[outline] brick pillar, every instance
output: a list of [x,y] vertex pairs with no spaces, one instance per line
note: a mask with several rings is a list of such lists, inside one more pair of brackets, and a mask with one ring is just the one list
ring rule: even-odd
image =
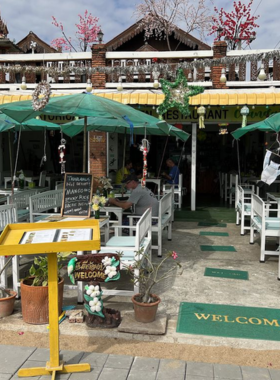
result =
[[[89,134],[90,143],[89,144],[90,169],[90,173],[95,177],[107,176],[107,136],[105,132],[90,131]],[[105,44],[96,44],[92,46],[92,67],[106,67],[106,49],[104,48]],[[105,89],[106,79],[106,74],[97,72],[92,74],[91,78],[93,89]],[[94,190],[95,192],[98,183],[94,180]]]
[[[96,131],[89,131],[89,140],[90,162],[90,173],[95,177],[107,176],[107,160],[106,147],[107,149],[106,140],[106,132]],[[94,180],[94,192],[96,189],[98,181]]]
[[[216,66],[212,66],[211,70],[211,74],[213,89],[224,89],[228,88],[225,83],[220,83],[220,79],[222,68],[226,68],[226,66],[224,65],[220,65]],[[218,41],[214,43],[213,48],[213,59],[217,59],[222,58],[226,56],[227,47],[227,43],[224,41]]]
[[[106,49],[104,48],[105,44],[96,44],[92,46],[92,67],[105,67],[106,65]],[[106,74],[97,72],[97,73],[92,74],[91,78],[92,84],[94,89],[105,89],[106,79]]]

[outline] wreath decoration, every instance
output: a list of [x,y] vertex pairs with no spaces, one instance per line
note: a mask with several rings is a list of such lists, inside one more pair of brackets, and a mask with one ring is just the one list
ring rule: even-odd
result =
[[[32,95],[32,106],[35,111],[38,111],[42,109],[46,106],[49,101],[50,96],[51,92],[51,87],[48,82],[44,81],[41,81],[37,86],[34,91]],[[39,98],[40,95],[44,95],[43,97]]]

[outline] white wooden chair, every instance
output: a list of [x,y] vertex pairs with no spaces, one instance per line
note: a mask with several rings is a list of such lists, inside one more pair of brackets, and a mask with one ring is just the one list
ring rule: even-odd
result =
[[[267,255],[268,256],[279,256],[279,250],[266,250],[266,241],[268,237],[276,237],[279,245],[280,241],[280,217],[270,217],[268,207],[264,201],[256,194],[252,194],[251,216],[250,231],[250,244],[254,244],[254,231],[259,232],[261,245],[260,246],[260,262],[264,262]],[[278,279],[280,279],[280,262],[279,264],[278,275]],[[280,210],[274,208],[273,211],[278,213]]]
[[[151,229],[151,209],[147,209],[143,215],[142,215],[135,226],[114,226],[115,234],[98,253],[114,253],[123,252],[120,263],[120,269],[124,269],[133,264],[137,260],[144,260],[145,256],[148,254],[151,260],[151,246],[152,242]],[[139,293],[139,283],[135,283],[133,291],[113,289],[113,290],[102,289],[104,294],[109,295],[121,295],[125,296]],[[128,228],[135,231],[135,236],[121,236],[117,233],[123,228]],[[78,302],[82,302],[83,298],[82,289],[82,285],[78,286],[79,291],[78,294]],[[139,252],[140,248],[142,248],[141,257],[135,253]]]
[[51,190],[40,193],[32,196],[29,200],[29,218],[31,223],[38,220],[48,216],[49,215],[54,213],[50,210],[60,209],[62,207],[63,193],[62,188],[57,190]]
[[252,195],[254,192],[252,188],[243,188],[242,186],[238,185],[237,185],[236,189],[235,198],[236,220],[236,225],[241,225],[240,235],[244,235],[245,234],[245,230],[250,230],[250,226],[245,226],[246,219],[250,220],[251,214],[251,201]]
[[[156,224],[152,224],[152,232],[155,232],[157,236],[157,245],[152,245],[152,249],[157,251],[158,257],[162,257],[162,239],[163,231],[166,227],[168,231],[168,240],[171,241],[172,239],[172,205],[173,203],[172,192],[168,192],[160,199],[159,204],[159,210],[158,217],[152,217],[152,222],[157,222]],[[130,226],[132,226],[134,220],[140,217],[136,215],[129,215],[128,217],[130,221]]]
[[18,222],[28,221],[29,219],[29,209],[28,211],[30,197],[38,193],[38,190],[32,189],[24,191],[22,191],[14,194],[7,197],[7,204],[16,204],[17,208],[18,218]]
[[[17,223],[18,222],[17,215],[17,208],[16,204],[11,204],[9,205],[4,205],[0,206],[0,232],[2,232],[7,224]],[[19,279],[18,266],[18,256],[14,256],[13,261],[12,259],[13,283],[13,290],[17,292],[18,293],[19,284],[18,277]],[[0,282],[2,286],[6,288],[7,286],[7,272],[5,269],[0,278]],[[1,268],[5,265],[6,259],[4,256],[0,256],[0,268]]]
[[163,185],[163,192],[164,192],[169,189],[167,188],[174,187],[174,206],[179,208],[180,210],[182,207],[182,198],[184,194],[185,196],[186,190],[186,189],[187,188],[183,187],[183,174],[179,174],[179,178],[178,185],[166,184]]

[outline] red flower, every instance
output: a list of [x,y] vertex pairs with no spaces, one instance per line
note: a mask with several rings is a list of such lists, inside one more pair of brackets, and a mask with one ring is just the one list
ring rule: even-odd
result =
[[174,251],[173,250],[172,255],[173,259],[176,260],[174,259],[178,258],[178,254]]

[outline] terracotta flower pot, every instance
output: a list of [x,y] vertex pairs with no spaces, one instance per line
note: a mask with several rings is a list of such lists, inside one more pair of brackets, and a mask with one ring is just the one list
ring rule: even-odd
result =
[[[33,279],[29,278],[22,281],[21,284],[21,298],[22,314],[24,322],[32,324],[45,324],[49,323],[49,316],[48,293],[48,286],[31,286]],[[60,281],[58,284],[58,305],[59,315],[61,314],[62,310],[63,297],[64,279],[60,279]]]
[[155,320],[158,307],[158,305],[161,301],[161,300],[157,295],[153,294],[151,294],[151,296],[155,301],[151,303],[142,303],[137,301],[137,298],[139,298],[140,294],[134,294],[131,300],[132,300],[134,306],[134,310],[135,320],[139,322],[146,323],[152,322]]
[[0,317],[2,318],[8,316],[12,314],[14,309],[15,298],[17,294],[15,291],[6,289],[8,290],[6,290],[10,295],[11,296],[4,298],[0,298]]

